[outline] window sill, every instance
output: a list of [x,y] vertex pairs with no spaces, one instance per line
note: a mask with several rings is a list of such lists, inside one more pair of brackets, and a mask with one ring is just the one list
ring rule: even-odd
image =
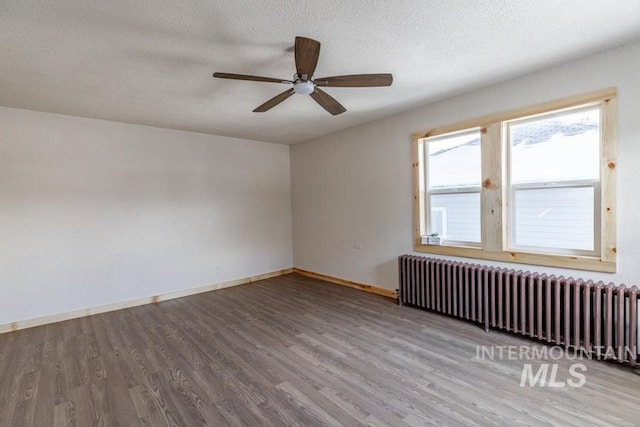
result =
[[591,271],[614,273],[616,272],[616,262],[604,262],[599,258],[593,257],[564,255],[550,255],[544,254],[509,251],[499,252],[486,251],[481,248],[476,247],[414,244],[414,251],[419,252],[449,256],[455,256],[505,262],[572,269]]

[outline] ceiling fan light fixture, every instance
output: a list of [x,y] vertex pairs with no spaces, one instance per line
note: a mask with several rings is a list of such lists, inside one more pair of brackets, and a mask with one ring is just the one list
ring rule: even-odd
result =
[[313,93],[315,89],[314,85],[312,81],[307,81],[299,80],[294,83],[294,90],[296,94],[307,95]]

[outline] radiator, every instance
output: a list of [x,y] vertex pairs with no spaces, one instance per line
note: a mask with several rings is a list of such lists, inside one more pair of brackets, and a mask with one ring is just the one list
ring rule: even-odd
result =
[[635,366],[638,356],[638,290],[635,286],[628,288],[624,286],[555,276],[425,257],[405,255],[399,257],[399,288],[398,302],[479,323],[487,332],[491,328],[501,329],[552,343],[571,347],[586,352],[595,358],[612,359]]

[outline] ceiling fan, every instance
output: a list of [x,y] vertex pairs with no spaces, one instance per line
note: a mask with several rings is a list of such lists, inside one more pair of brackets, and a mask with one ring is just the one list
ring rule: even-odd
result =
[[347,75],[318,78],[313,78],[320,52],[320,42],[304,37],[296,37],[294,50],[296,70],[292,80],[280,79],[247,75],[215,72],[212,77],[229,79],[276,83],[282,83],[292,85],[289,89],[275,96],[256,108],[252,112],[265,112],[284,101],[295,93],[303,95],[309,95],[321,106],[332,115],[337,115],[347,111],[340,103],[319,87],[373,87],[388,86],[392,84],[393,78],[391,74],[369,74]]

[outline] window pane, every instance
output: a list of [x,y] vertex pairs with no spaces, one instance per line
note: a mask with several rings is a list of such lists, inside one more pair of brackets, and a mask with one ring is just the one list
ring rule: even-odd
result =
[[430,189],[436,188],[474,186],[479,186],[481,181],[481,164],[480,135],[479,131],[475,131],[436,139],[427,141],[428,151],[428,162],[427,166],[428,176],[428,184]]
[[446,240],[465,242],[481,242],[480,201],[480,193],[458,193],[456,194],[441,194],[431,195],[430,200],[430,233],[437,232]]
[[563,113],[544,118],[512,123],[509,127],[509,133],[511,152],[511,183],[548,182],[587,179],[599,179],[600,123],[599,107]]
[[594,187],[572,187],[567,188],[524,189],[515,191],[515,243],[518,246],[594,251]]

